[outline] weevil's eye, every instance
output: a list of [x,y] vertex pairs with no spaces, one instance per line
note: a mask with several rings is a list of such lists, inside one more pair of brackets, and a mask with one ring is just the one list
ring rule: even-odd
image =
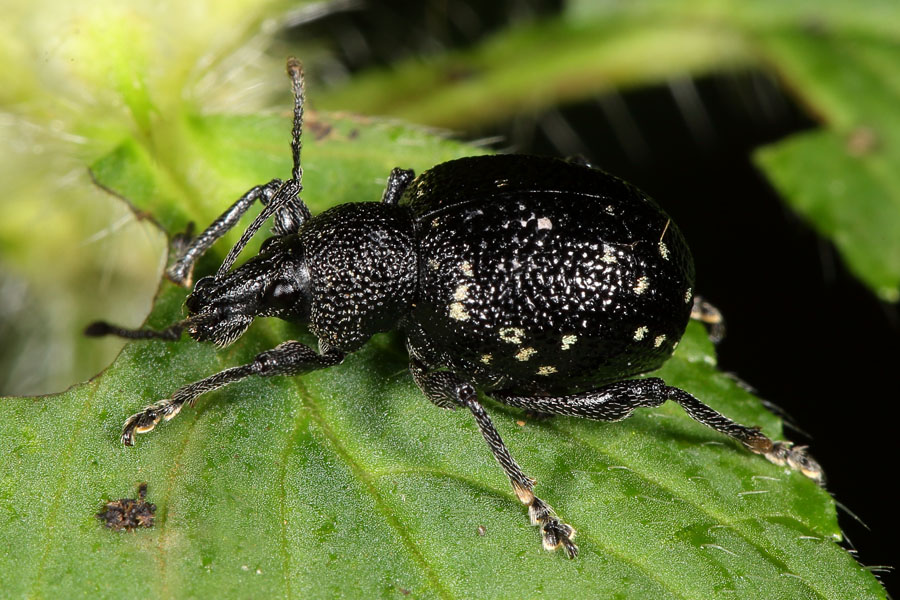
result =
[[262,305],[267,308],[284,309],[290,309],[296,304],[298,297],[296,285],[286,281],[277,281],[270,285],[266,290],[262,299]]
[[205,276],[196,282],[192,291],[185,301],[185,305],[190,313],[196,313],[209,304],[208,292],[215,286],[215,281],[213,277],[209,276]]

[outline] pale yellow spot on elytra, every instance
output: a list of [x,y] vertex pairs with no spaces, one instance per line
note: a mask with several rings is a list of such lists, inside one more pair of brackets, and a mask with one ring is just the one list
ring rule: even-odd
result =
[[669,251],[665,243],[661,241],[659,243],[659,252],[661,256],[663,259],[668,260],[669,256]]
[[504,342],[520,344],[525,333],[521,328],[509,327],[499,330],[499,336]]
[[483,356],[482,354],[480,361],[484,364],[490,364],[493,358],[491,354],[484,354]]
[[654,343],[654,347],[659,347],[663,344],[666,339],[666,335],[660,335],[655,338]]
[[458,286],[454,293],[454,300],[461,301],[466,299],[468,295],[468,288],[471,286],[468,284],[465,284]]
[[646,326],[642,326],[637,328],[635,332],[633,337],[634,341],[638,341],[642,340],[649,331]]
[[649,288],[649,278],[646,276],[641,276],[638,280],[633,290],[636,295],[640,295]]
[[434,259],[430,259],[428,262],[428,266],[434,271],[438,271],[440,267],[440,265],[438,261]]
[[532,355],[536,354],[537,351],[534,348],[529,347],[525,348],[522,348],[514,357],[520,361],[526,361],[530,359]]
[[684,300],[686,304],[691,302],[692,297],[693,295],[692,288],[688,287],[685,293],[685,295]]
[[537,229],[541,230],[542,229],[550,230],[553,226],[552,221],[548,218],[542,217],[537,220]]
[[468,262],[465,262],[460,265],[460,269],[462,273],[466,276],[470,277],[474,276],[472,265]]
[[577,340],[577,335],[573,334],[567,334],[562,337],[562,341],[561,350],[567,350],[573,345],[574,345]]
[[552,366],[541,366],[537,371],[537,375],[550,375],[557,372],[556,368]]
[[458,302],[452,302],[449,307],[449,316],[456,320],[467,320],[469,316],[464,307],[462,303]]

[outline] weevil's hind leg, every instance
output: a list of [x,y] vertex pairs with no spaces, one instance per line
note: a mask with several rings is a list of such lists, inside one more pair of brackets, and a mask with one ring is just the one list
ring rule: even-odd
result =
[[572,540],[576,531],[569,525],[561,521],[550,506],[533,493],[534,481],[524,473],[509,452],[487,413],[478,401],[474,387],[453,373],[442,371],[428,371],[421,365],[414,361],[410,365],[410,370],[417,384],[429,400],[441,407],[448,408],[459,406],[469,409],[475,419],[481,433],[497,461],[503,469],[510,481],[519,500],[528,507],[531,524],[540,526],[543,546],[548,551],[563,547],[570,558],[577,557],[578,548]]
[[153,429],[162,419],[169,420],[178,414],[186,402],[192,404],[198,396],[251,376],[297,375],[339,364],[344,358],[344,353],[333,349],[320,355],[311,348],[297,341],[287,341],[270,350],[260,353],[249,363],[227,369],[208,377],[180,388],[169,398],[161,400],[148,406],[140,412],[133,415],[126,420],[121,437],[122,443],[128,446],[134,445],[134,434],[147,432]]
[[492,397],[505,404],[530,410],[602,421],[618,421],[629,417],[635,409],[643,407],[656,407],[668,400],[676,402],[695,420],[739,441],[750,451],[762,455],[775,464],[788,466],[815,480],[820,485],[824,483],[824,473],[821,467],[807,452],[805,447],[794,446],[789,442],[776,442],[761,433],[758,428],[745,426],[735,422],[709,407],[688,392],[665,384],[660,378],[644,378],[613,383],[591,391],[561,397],[534,397],[495,392]]
[[382,198],[382,203],[396,205],[409,183],[416,177],[414,171],[397,167],[392,170],[388,178],[387,183]]
[[693,305],[690,317],[702,323],[707,326],[709,339],[714,343],[719,343],[724,339],[726,331],[725,321],[723,315],[717,308],[702,297],[698,296],[694,296]]

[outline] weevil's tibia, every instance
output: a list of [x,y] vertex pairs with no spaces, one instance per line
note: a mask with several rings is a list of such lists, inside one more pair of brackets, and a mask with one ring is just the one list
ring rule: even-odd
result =
[[492,392],[492,397],[505,404],[539,412],[585,418],[602,421],[620,421],[630,416],[635,409],[643,407],[656,407],[668,400],[678,403],[691,418],[739,441],[750,451],[764,456],[771,462],[797,470],[823,486],[825,478],[823,469],[806,451],[805,446],[794,446],[789,442],[776,442],[761,433],[758,428],[741,425],[714,410],[683,389],[666,385],[660,378],[644,378],[616,382],[588,392],[558,397],[539,397],[521,396],[500,392]]
[[276,191],[281,187],[282,183],[281,179],[274,179],[267,184],[251,188],[201,233],[190,241],[189,245],[183,249],[170,268],[166,270],[166,275],[172,282],[186,287],[191,285],[191,274],[195,263],[215,242],[238,223],[241,217],[258,199],[265,205],[269,204]]
[[121,437],[122,443],[127,446],[134,445],[134,433],[144,433],[150,431],[163,419],[167,421],[175,417],[186,403],[193,404],[196,398],[205,393],[215,390],[250,376],[297,375],[338,364],[343,360],[344,354],[336,350],[331,350],[324,354],[319,354],[309,347],[297,341],[289,341],[281,344],[275,348],[261,353],[247,364],[227,369],[208,377],[180,388],[169,398],[158,401],[128,418],[125,423]]
[[430,401],[443,408],[465,407],[469,409],[494,457],[503,469],[510,481],[519,500],[527,506],[531,523],[540,527],[543,547],[550,552],[563,547],[570,558],[576,558],[579,549],[572,540],[576,532],[571,526],[561,521],[550,506],[533,494],[534,480],[525,474],[509,452],[487,413],[477,399],[476,389],[453,373],[442,371],[429,372],[420,364],[413,360],[410,365],[410,370],[416,383]]

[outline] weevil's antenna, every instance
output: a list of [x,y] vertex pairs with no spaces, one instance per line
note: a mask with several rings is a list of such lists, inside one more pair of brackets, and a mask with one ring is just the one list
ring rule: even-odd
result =
[[240,253],[252,237],[271,216],[284,207],[290,205],[295,220],[294,229],[310,217],[309,210],[299,199],[299,194],[302,189],[302,168],[300,162],[302,144],[301,140],[302,132],[304,98],[304,78],[302,65],[296,57],[288,57],[287,62],[287,73],[291,80],[294,98],[293,121],[291,146],[293,162],[292,179],[284,182],[277,190],[273,197],[242,235],[221,264],[216,274],[217,279],[229,271]]
[[179,340],[182,332],[188,325],[190,319],[186,319],[161,330],[139,329],[129,329],[110,324],[104,321],[96,321],[87,326],[84,331],[84,336],[93,337],[112,336],[129,339],[160,339],[168,341],[175,341]]
[[303,113],[305,98],[304,75],[302,65],[298,59],[290,56],[287,60],[287,73],[291,80],[294,99],[292,138],[291,145],[293,160],[292,178],[298,182],[302,182],[302,168],[300,162],[300,157],[302,146],[301,136],[302,136]]

